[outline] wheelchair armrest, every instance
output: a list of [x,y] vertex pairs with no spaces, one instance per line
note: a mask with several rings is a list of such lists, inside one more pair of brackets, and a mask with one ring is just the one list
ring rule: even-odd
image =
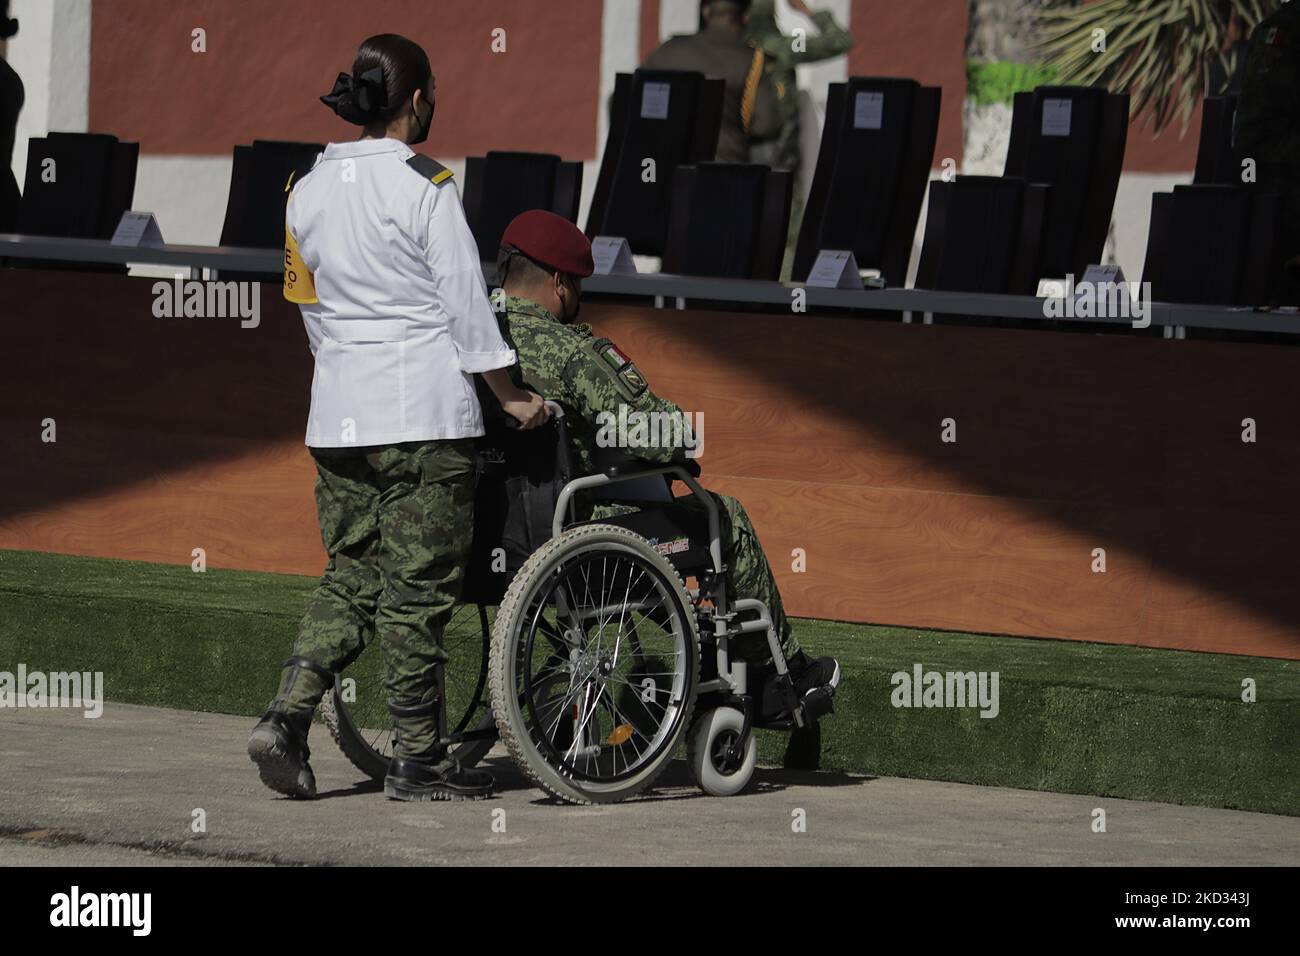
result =
[[650,470],[664,468],[670,464],[684,468],[691,477],[699,477],[701,470],[697,460],[693,459],[686,459],[679,462],[665,463],[651,462],[646,460],[628,456],[619,458],[602,463],[604,475],[612,479],[618,479]]

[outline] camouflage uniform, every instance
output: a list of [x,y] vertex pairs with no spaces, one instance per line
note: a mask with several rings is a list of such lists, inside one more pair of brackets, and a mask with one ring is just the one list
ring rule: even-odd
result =
[[[747,42],[764,54],[777,96],[777,108],[780,119],[780,131],[775,139],[750,146],[749,161],[792,172],[800,180],[802,154],[801,149],[800,107],[796,69],[799,64],[817,62],[846,53],[855,44],[852,36],[837,23],[830,11],[817,11],[811,16],[818,33],[808,33],[800,38],[801,49],[795,50],[795,36],[782,33],[775,19],[775,0],[755,0],[751,6],[745,35]],[[783,280],[791,278],[796,244],[804,211],[806,190],[796,185],[793,195],[787,242],[780,275]]]
[[[1282,259],[1289,260],[1300,255],[1300,2],[1287,4],[1259,24],[1251,36],[1244,69],[1245,73],[1235,124],[1235,145],[1241,157],[1256,160],[1258,181],[1262,185],[1278,189],[1285,197],[1282,231]],[[1296,299],[1296,283],[1293,277],[1287,298]]]
[[[677,405],[655,395],[637,369],[608,339],[595,337],[590,325],[562,323],[550,312],[528,299],[506,295],[500,316],[503,339],[518,354],[519,366],[511,370],[517,384],[560,404],[565,409],[565,421],[583,471],[592,471],[600,419],[604,415],[618,417],[621,406],[632,412],[685,415]],[[730,496],[711,494],[720,507],[721,540],[729,593],[734,597],[756,598],[766,605],[788,658],[799,649],[784,611],[777,585],[752,523],[740,502]],[[648,461],[665,463],[685,459],[685,447],[644,445],[621,449]],[[771,656],[764,636],[744,637],[733,646],[737,657],[761,663]],[[665,507],[682,509],[684,519],[701,524],[706,509],[692,495]],[[618,507],[602,506],[589,512],[597,518],[618,512]]]
[[818,32],[801,37],[801,49],[795,50],[795,36],[782,33],[775,19],[775,0],[754,0],[750,10],[745,38],[750,45],[764,53],[777,96],[777,109],[782,130],[776,140],[753,150],[755,161],[766,163],[780,169],[797,170],[800,161],[799,110],[796,69],[799,64],[822,61],[848,52],[854,44],[852,36],[838,24],[830,11],[816,11],[811,19]]
[[[319,522],[329,562],[301,622],[293,653],[336,673],[352,662],[375,634],[383,648],[386,698],[405,705],[427,703],[437,695],[432,670],[436,661],[447,659],[438,642],[461,588],[473,532],[474,440],[466,438],[353,449],[312,448],[317,467],[316,496]],[[288,667],[272,708],[288,715],[312,710],[329,689],[322,677],[309,670]],[[436,715],[397,718],[398,752],[405,756],[427,752],[437,740]]]

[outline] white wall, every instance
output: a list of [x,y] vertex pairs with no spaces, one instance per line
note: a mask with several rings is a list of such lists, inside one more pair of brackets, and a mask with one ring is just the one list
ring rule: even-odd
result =
[[25,92],[24,106],[19,116],[13,161],[14,174],[21,188],[24,182],[29,138],[44,136],[48,131],[87,132],[89,83],[91,0],[11,0],[10,16],[20,21],[18,33],[8,41],[6,59],[23,80]]

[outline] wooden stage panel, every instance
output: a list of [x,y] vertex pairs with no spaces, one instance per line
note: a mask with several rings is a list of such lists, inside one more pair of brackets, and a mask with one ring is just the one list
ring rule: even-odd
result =
[[[1300,591],[1291,582],[1300,511],[1292,486],[1300,463],[1300,348],[903,324],[856,319],[655,310],[590,302],[583,315],[633,357],[658,392],[705,416],[704,475],[709,486],[742,499],[765,541],[791,613],[835,619],[1300,658]],[[189,564],[192,548],[205,547],[210,566],[316,575],[324,564],[312,499],[313,465],[302,443],[312,365],[297,310],[265,288],[258,329],[240,329],[236,320],[158,319],[151,312],[153,279],[0,269],[0,313],[10,346],[0,400],[0,546]],[[40,442],[40,420],[58,419],[58,444]],[[940,420],[957,419],[957,443],[940,442]],[[1258,421],[1258,442],[1239,441],[1244,417]],[[791,549],[807,550],[808,572],[791,572]],[[1091,571],[1093,548],[1106,549],[1107,573]]]
[[[739,498],[751,513],[791,614],[883,623],[905,620],[918,626],[1035,636],[1061,634],[1097,641],[1134,644],[1151,565],[1141,554],[1108,547],[1106,574],[1092,573],[1092,547],[1110,544],[1105,534],[1083,535],[1069,526],[1081,523],[1075,506],[1060,506],[1048,514],[1013,502],[953,495],[904,492],[847,485],[799,483],[710,476],[710,487]],[[1132,530],[1138,524],[1148,541],[1156,529],[1140,512],[1109,509],[1089,515],[1093,527]],[[792,551],[799,547],[807,553],[807,572],[792,572]]]

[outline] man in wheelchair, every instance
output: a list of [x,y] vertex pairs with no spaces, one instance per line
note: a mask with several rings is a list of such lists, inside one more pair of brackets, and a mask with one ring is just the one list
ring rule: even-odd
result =
[[[632,412],[659,415],[658,421],[688,421],[680,407],[656,395],[633,363],[607,339],[595,337],[590,326],[578,324],[581,280],[594,272],[590,243],[575,226],[556,214],[534,209],[513,219],[503,235],[497,266],[504,299],[497,307],[504,339],[518,354],[517,383],[559,405],[576,475],[607,474],[685,464],[699,474],[689,455],[695,444],[688,428],[679,443],[666,443],[663,431],[647,433],[641,442],[635,429],[624,434],[625,445],[617,450],[602,446],[602,427]],[[715,513],[726,587],[739,619],[751,622],[729,645],[730,660],[745,663],[748,691],[755,703],[753,725],[793,729],[784,764],[789,768],[816,769],[820,750],[819,717],[829,712],[841,669],[833,658],[812,659],[800,648],[786,616],[776,582],[751,521],[738,500],[691,485],[698,493],[673,499],[663,478],[639,479],[635,490],[622,483],[589,490],[607,495],[604,501],[579,493],[569,503],[574,517],[627,527],[650,541],[685,574],[697,575],[686,552],[698,554],[699,575],[709,576],[710,512]],[[701,677],[717,676],[707,653]],[[485,416],[491,414],[489,398],[484,403]],[[769,624],[780,654],[769,638]]]

